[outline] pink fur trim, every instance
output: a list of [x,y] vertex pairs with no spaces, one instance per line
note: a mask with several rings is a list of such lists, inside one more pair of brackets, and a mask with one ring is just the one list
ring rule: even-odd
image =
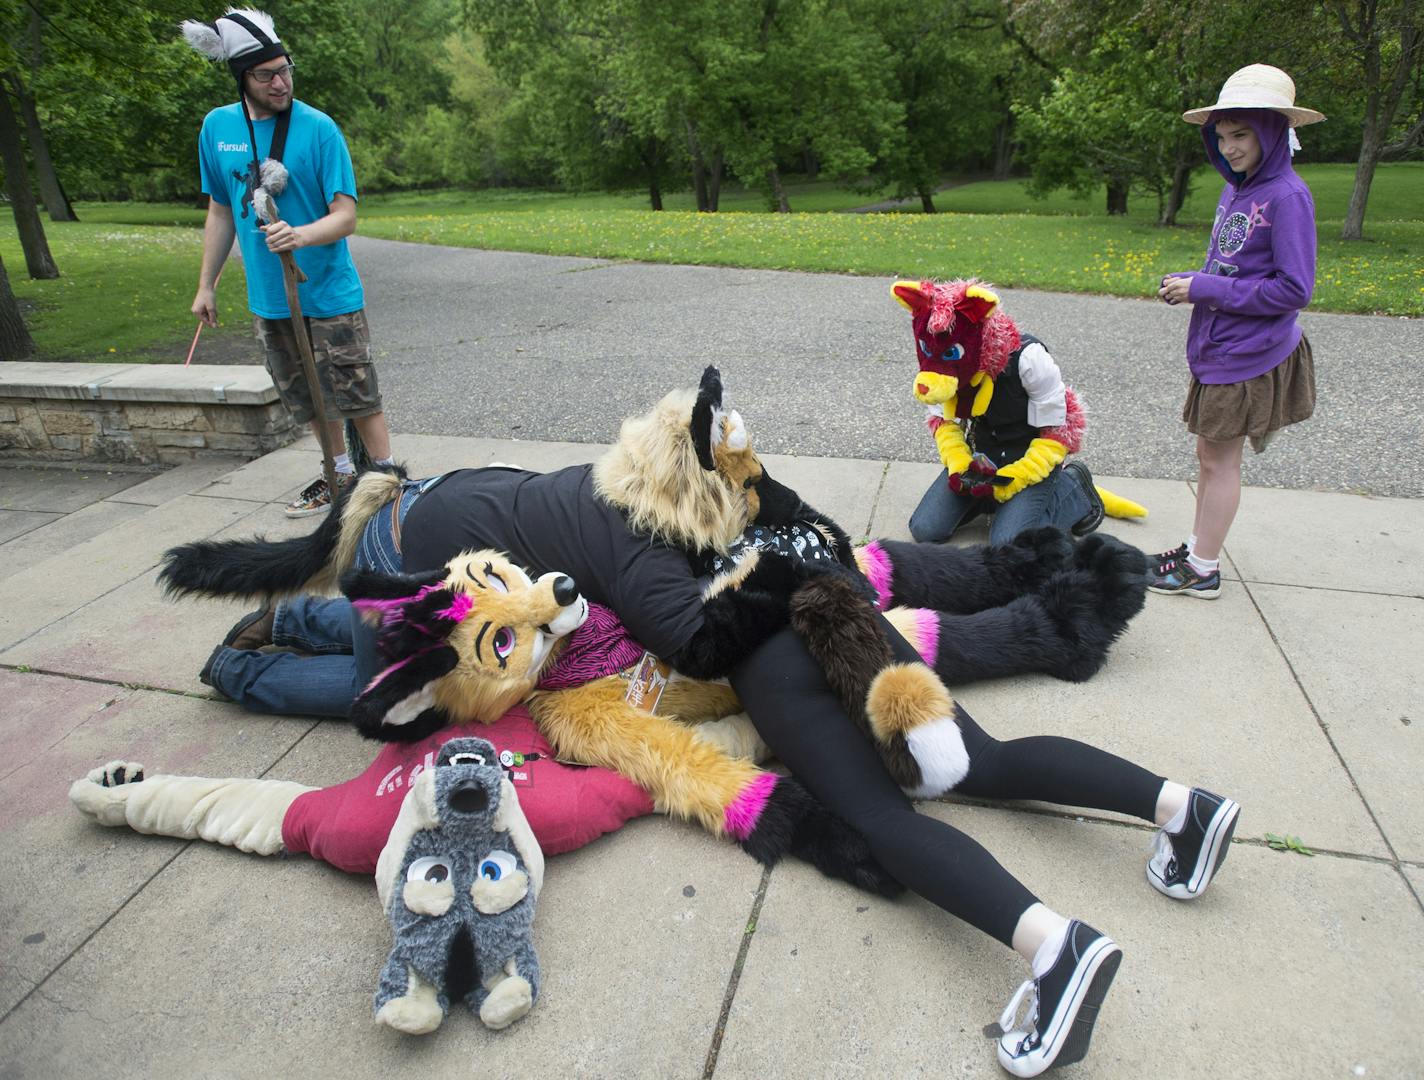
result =
[[1014,321],[999,308],[991,315],[984,325],[981,343],[979,369],[985,371],[988,377],[996,379],[1004,370],[1012,353],[1019,348],[1021,341],[1020,333]]
[[473,599],[469,594],[462,592],[457,592],[448,607],[435,613],[436,618],[445,619],[458,622],[463,620],[469,613],[474,603]]
[[724,810],[724,825],[726,832],[738,841],[745,840],[754,830],[777,782],[777,775],[770,773],[760,773],[751,783],[746,786]]
[[890,606],[893,580],[893,565],[888,555],[876,540],[856,550],[854,554],[858,566],[877,592],[879,610],[885,610]]
[[913,620],[910,630],[913,639],[911,643],[926,665],[933,669],[937,659],[939,640],[940,624],[937,612],[931,609],[913,609]]
[[1077,453],[1080,449],[1086,424],[1086,410],[1071,387],[1065,389],[1066,418],[1064,424],[1058,427],[1041,430],[1040,436],[1053,439],[1065,446],[1069,453]]

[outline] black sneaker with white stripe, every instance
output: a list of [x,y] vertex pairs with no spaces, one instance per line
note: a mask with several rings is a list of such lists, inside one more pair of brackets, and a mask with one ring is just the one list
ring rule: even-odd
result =
[[[1043,975],[1025,982],[1013,996],[1000,1019],[999,1061],[1006,1070],[1018,1077],[1034,1077],[1052,1068],[1077,1062],[1086,1055],[1099,1009],[1121,962],[1122,951],[1110,938],[1077,919],[1070,922],[1061,950],[1052,967]],[[1026,1022],[1020,1027],[1017,1017],[1023,1002],[1032,993],[1032,1008]]]
[[1240,810],[1240,805],[1233,800],[1193,787],[1189,796],[1185,821],[1179,831],[1170,834],[1164,829],[1157,833],[1152,854],[1146,866],[1147,880],[1160,892],[1175,899],[1190,900],[1200,896],[1217,873],[1228,852]]

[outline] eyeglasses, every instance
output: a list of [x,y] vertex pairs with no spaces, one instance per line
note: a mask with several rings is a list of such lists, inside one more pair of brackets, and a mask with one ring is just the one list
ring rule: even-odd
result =
[[258,84],[268,84],[277,76],[281,76],[289,82],[296,65],[292,63],[287,63],[279,67],[266,69],[258,68],[249,69],[248,73]]

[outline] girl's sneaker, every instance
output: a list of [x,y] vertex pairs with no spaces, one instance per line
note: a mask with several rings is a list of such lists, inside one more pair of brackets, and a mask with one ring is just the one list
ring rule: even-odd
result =
[[1170,569],[1178,563],[1185,561],[1189,553],[1187,543],[1184,542],[1177,547],[1170,550],[1157,553],[1151,556],[1150,560],[1156,574],[1160,575]]
[[1175,899],[1190,900],[1200,896],[1217,873],[1227,854],[1241,808],[1234,800],[1194,787],[1189,796],[1185,821],[1179,831],[1170,834],[1164,829],[1156,833],[1153,852],[1147,864],[1146,872],[1149,883],[1160,892]]
[[1163,594],[1184,594],[1204,599],[1216,599],[1220,594],[1220,569],[1203,576],[1193,569],[1186,557],[1178,561],[1159,565],[1157,572],[1148,587],[1151,592]]
[[[1016,1077],[1034,1077],[1049,1069],[1079,1061],[1086,1055],[1100,1006],[1121,962],[1122,951],[1110,938],[1077,919],[1070,922],[1062,948],[1051,968],[1044,974],[1022,984],[999,1019],[1004,1033],[999,1041],[998,1055],[1001,1065]],[[1020,1027],[1016,1017],[1025,998],[1032,993],[1032,1006],[1027,1022]]]

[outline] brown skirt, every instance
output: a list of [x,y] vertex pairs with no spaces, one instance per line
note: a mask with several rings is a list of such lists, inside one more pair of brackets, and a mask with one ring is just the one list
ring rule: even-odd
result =
[[1312,350],[1303,334],[1298,346],[1285,360],[1270,371],[1244,382],[1227,384],[1204,384],[1191,377],[1182,417],[1190,432],[1214,441],[1225,441],[1249,436],[1255,450],[1260,453],[1272,432],[1307,419],[1313,414],[1316,396]]

